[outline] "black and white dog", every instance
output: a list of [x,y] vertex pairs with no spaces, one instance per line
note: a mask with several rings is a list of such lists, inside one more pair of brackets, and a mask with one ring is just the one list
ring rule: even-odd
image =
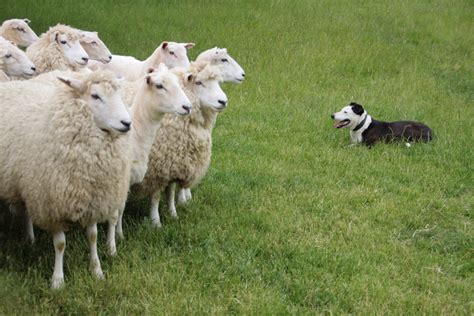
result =
[[429,127],[422,123],[410,121],[403,121],[389,122],[377,121],[367,114],[363,107],[359,104],[353,102],[346,106],[339,112],[332,114],[330,117],[336,121],[334,128],[342,128],[347,127],[351,129],[350,134],[352,143],[362,143],[370,147],[379,141],[387,142],[400,141],[412,142],[415,141],[422,141],[427,142],[433,139],[433,132]]

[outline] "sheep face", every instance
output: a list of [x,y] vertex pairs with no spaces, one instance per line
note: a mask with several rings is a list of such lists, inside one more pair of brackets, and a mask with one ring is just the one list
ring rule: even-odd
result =
[[112,55],[107,47],[100,39],[97,32],[92,32],[82,31],[81,34],[80,43],[88,55],[90,59],[98,61],[105,64],[112,60]]
[[88,55],[82,47],[79,42],[79,40],[72,40],[66,35],[56,31],[51,34],[52,38],[56,43],[58,47],[62,52],[71,65],[75,67],[82,67],[86,66],[89,59]]
[[60,76],[57,78],[75,91],[77,97],[83,101],[91,110],[95,123],[99,129],[112,134],[123,134],[129,131],[132,123],[130,113],[127,106],[124,103],[119,92],[119,84],[117,80],[113,78],[113,74],[91,79],[88,77],[100,76],[94,73],[82,79],[78,79]]
[[38,37],[33,30],[27,24],[31,22],[27,19],[13,19],[5,21],[2,25],[2,28],[4,32],[4,37],[12,41],[16,44],[23,47],[27,47],[31,45],[35,41],[39,38]]
[[156,119],[160,119],[164,113],[175,113],[183,116],[190,114],[192,106],[190,101],[182,89],[178,77],[169,71],[167,67],[163,64],[160,64],[158,70],[150,69],[148,74],[145,79],[148,86],[149,98],[154,102],[146,102],[149,104],[154,104],[150,111]]
[[221,88],[219,82],[223,80],[217,67],[207,66],[195,76],[189,74],[187,78],[188,83],[191,87],[192,91],[199,100],[201,106],[210,108],[215,111],[220,111],[224,110],[227,105],[228,101],[227,96]]
[[160,60],[169,68],[181,67],[185,68],[189,67],[190,63],[187,54],[187,50],[192,48],[196,44],[192,43],[182,43],[168,42],[164,42],[160,45],[161,49]]
[[0,43],[0,69],[4,72],[9,76],[17,76],[25,78],[30,78],[34,74],[36,70],[35,66],[23,51],[11,43],[5,40],[1,40]]
[[208,50],[200,54],[196,60],[196,62],[201,62],[201,61],[210,63],[211,65],[218,66],[222,74],[222,80],[225,82],[230,82],[238,84],[243,82],[245,78],[245,73],[241,66],[230,56],[225,48],[221,49],[216,47]]

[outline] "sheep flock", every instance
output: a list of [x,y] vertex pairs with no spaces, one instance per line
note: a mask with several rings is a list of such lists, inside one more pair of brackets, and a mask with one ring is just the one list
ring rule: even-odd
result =
[[0,125],[0,200],[8,205],[11,212],[25,219],[25,236],[33,243],[35,239],[34,229],[39,228],[52,233],[55,256],[51,287],[57,290],[64,285],[63,259],[66,246],[65,231],[78,226],[85,228],[90,250],[90,271],[97,278],[104,278],[97,250],[97,223],[108,223],[107,248],[111,256],[117,255],[116,237],[123,238],[122,220],[129,193],[146,198],[150,201],[149,217],[154,228],[161,227],[159,204],[162,193],[166,193],[169,214],[176,219],[175,194],[180,204],[188,203],[192,197],[191,189],[203,179],[210,165],[212,146],[212,131],[219,113],[227,107],[229,100],[219,84],[223,82],[242,83],[245,78],[244,70],[229,54],[225,48],[211,48],[199,54],[195,61],[190,62],[186,52],[196,44],[162,41],[146,60],[139,60],[133,57],[112,54],[96,32],[77,29],[63,24],[58,24],[39,36],[30,28],[28,19],[12,19],[3,22],[0,28],[0,106],[4,123]]

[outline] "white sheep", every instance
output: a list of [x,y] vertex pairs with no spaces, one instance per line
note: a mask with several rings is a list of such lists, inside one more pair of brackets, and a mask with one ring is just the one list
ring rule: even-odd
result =
[[[132,150],[131,153],[131,161],[130,184],[139,183],[143,178],[147,168],[149,152],[154,141],[160,121],[166,113],[172,113],[180,115],[186,115],[190,113],[191,109],[191,103],[184,93],[176,76],[168,70],[164,64],[161,64],[157,70],[151,69],[151,73],[134,83],[124,82],[123,85],[133,86],[134,96],[129,96],[127,104],[132,104],[131,109],[133,120],[132,129],[130,133]],[[109,234],[107,242],[110,254],[116,255],[115,230],[115,219],[109,222],[110,227]],[[57,72],[51,72],[35,78],[31,80],[45,84],[58,84],[56,80]],[[31,241],[34,242],[34,234],[32,222],[28,220],[27,225],[28,235]],[[124,204],[119,210],[119,215],[123,214]],[[15,204],[16,211],[22,211]]]
[[[193,104],[193,111],[188,117],[179,117],[167,115],[162,121],[150,154],[148,169],[143,181],[133,187],[133,191],[151,199],[150,216],[154,227],[162,227],[158,210],[161,192],[169,185],[176,182],[183,187],[187,188],[199,182],[206,173],[210,163],[212,142],[211,137],[212,130],[218,113],[225,109],[227,102],[227,97],[218,84],[221,78],[219,67],[209,65],[197,72],[192,66],[189,70],[190,74],[185,75],[186,79],[183,82],[185,92]],[[177,217],[176,209],[170,209],[171,216]],[[120,227],[121,221],[120,215],[116,226]]]
[[97,278],[103,277],[96,246],[97,234],[97,222],[105,221],[117,216],[117,209],[125,203],[129,187],[130,173],[130,139],[126,132],[130,129],[131,117],[119,94],[119,84],[112,73],[98,72],[86,75],[81,80],[63,75],[59,78],[65,85],[60,87],[36,81],[13,81],[0,85],[0,110],[4,121],[0,126],[0,198],[16,205],[22,204],[34,224],[53,233],[53,242],[55,250],[55,264],[52,279],[52,288],[59,288],[63,283],[63,258],[65,246],[65,231],[71,223],[78,223],[87,228],[87,232],[90,248],[90,269]]
[[110,51],[107,47],[99,37],[97,32],[80,31],[81,36],[80,39],[80,43],[88,55],[90,60],[94,60],[98,61],[102,63],[109,63],[112,59],[112,55]]
[[[132,155],[131,159],[132,163],[131,170],[130,185],[138,183],[142,181],[145,175],[148,165],[150,151],[154,142],[160,122],[166,114],[173,116],[177,114],[181,116],[190,114],[192,104],[182,89],[178,77],[168,70],[164,64],[160,64],[158,70],[150,69],[148,75],[134,83],[124,82],[123,85],[133,86],[134,94],[133,100],[124,98],[126,103],[132,104],[131,109],[133,120],[131,137],[132,139]],[[109,221],[109,228],[107,242],[110,255],[116,255],[115,228],[116,221]],[[121,220],[125,208],[125,203],[119,210],[119,217]]]
[[79,41],[81,37],[80,31],[65,25],[58,24],[50,29],[31,45],[27,48],[26,52],[28,56],[35,64],[39,74],[55,70],[65,70],[78,71],[84,68],[87,64],[89,57],[80,44]]
[[12,43],[0,36],[0,82],[10,81],[11,77],[15,77],[30,78],[34,75],[36,69],[34,64],[33,64],[22,50],[17,47]]
[[103,64],[96,62],[91,62],[88,68],[95,69],[105,69],[110,70],[129,81],[134,81],[146,74],[147,70],[150,68],[156,68],[161,63],[165,64],[168,68],[181,67],[189,67],[189,60],[187,56],[187,49],[191,49],[195,45],[191,43],[162,42],[155,50],[152,55],[145,60],[141,61],[133,57],[129,56],[113,55],[112,61],[107,64]]
[[29,27],[30,20],[26,19],[11,19],[3,22],[0,28],[0,35],[6,39],[13,42],[17,45],[24,47],[28,47],[39,38],[34,31]]
[[[239,84],[243,82],[245,78],[245,73],[241,66],[229,55],[226,48],[219,48],[215,47],[202,52],[197,58],[193,64],[194,67],[203,68],[209,64],[217,66],[220,68],[222,75],[222,80],[225,82],[229,82]],[[178,195],[178,204],[186,204],[192,197],[191,190],[190,188],[180,188]],[[175,185],[172,185],[167,192],[169,202],[171,210],[175,209],[174,203]]]

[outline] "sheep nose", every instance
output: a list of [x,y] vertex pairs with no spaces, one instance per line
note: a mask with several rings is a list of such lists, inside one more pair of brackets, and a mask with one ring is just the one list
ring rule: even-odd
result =
[[112,61],[112,55],[111,55],[108,57],[110,62],[111,59]]
[[132,123],[128,121],[124,121],[122,120],[120,121],[127,129],[128,130],[129,130]]
[[85,57],[81,57],[83,58],[81,59],[87,63],[89,59],[90,58]]
[[226,106],[227,102],[226,100],[218,100],[218,104],[219,103],[224,106]]
[[36,67],[31,67],[31,70],[36,71]]
[[191,106],[185,105],[183,105],[182,108],[189,113],[191,112]]
[[242,77],[245,77],[245,73],[242,73]]
[[331,118],[334,119],[334,114],[331,114]]

